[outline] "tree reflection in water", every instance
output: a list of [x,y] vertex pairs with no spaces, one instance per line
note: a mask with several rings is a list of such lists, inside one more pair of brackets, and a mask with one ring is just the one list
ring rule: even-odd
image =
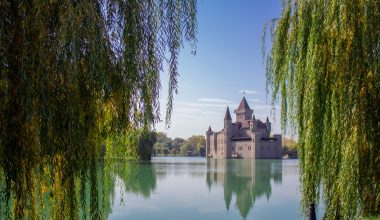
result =
[[210,190],[214,185],[223,186],[225,205],[228,211],[231,207],[232,199],[236,196],[235,207],[239,211],[242,218],[246,218],[258,198],[263,197],[270,198],[272,192],[271,183],[282,184],[282,160],[207,160],[207,165],[203,162],[198,163],[188,162],[181,164],[172,163],[167,164],[167,161],[151,163],[128,162],[124,160],[94,159],[87,161],[87,166],[75,170],[66,163],[64,163],[57,158],[52,165],[41,165],[28,174],[33,179],[25,181],[33,182],[33,188],[28,188],[28,192],[20,195],[6,187],[4,171],[0,169],[0,214],[0,219],[17,219],[16,210],[23,212],[23,218],[32,219],[107,219],[112,211],[116,195],[121,195],[122,203],[129,193],[141,195],[145,198],[149,198],[157,186],[157,179],[164,178],[170,174],[176,175],[180,173],[189,172],[190,176],[203,176],[207,167],[206,182]]
[[100,159],[102,160],[92,159],[86,168],[80,169],[73,172],[69,172],[64,163],[59,162],[53,166],[41,166],[31,172],[28,176],[32,177],[33,187],[26,192],[20,195],[6,187],[4,174],[2,169],[0,169],[0,219],[17,219],[16,209],[21,209],[22,217],[29,219],[107,219],[112,210],[112,203],[115,198],[115,184],[122,184],[126,192],[136,193],[148,198],[156,186],[156,175],[152,165],[148,163],[127,162],[123,160]]
[[259,197],[264,196],[269,200],[271,193],[271,179],[276,183],[282,184],[282,160],[238,160],[210,159],[207,163],[207,172],[206,179],[209,190],[213,185],[222,184],[224,189],[224,197],[226,208],[229,211],[233,193],[236,195],[236,203],[235,207],[239,210],[241,217],[245,219],[250,211],[253,207],[255,202]]

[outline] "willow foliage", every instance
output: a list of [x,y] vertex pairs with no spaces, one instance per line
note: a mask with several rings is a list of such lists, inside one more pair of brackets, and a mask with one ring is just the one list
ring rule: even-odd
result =
[[25,206],[33,207],[33,193],[27,189],[34,189],[32,170],[42,163],[53,165],[52,174],[53,179],[61,178],[62,184],[57,181],[57,186],[70,188],[73,175],[92,163],[88,158],[94,157],[102,143],[114,136],[118,137],[125,132],[135,128],[148,128],[159,120],[160,75],[164,62],[168,62],[169,70],[169,94],[167,108],[166,121],[169,125],[172,108],[173,94],[177,92],[177,83],[178,73],[177,66],[178,54],[184,40],[189,42],[195,50],[196,37],[196,0],[80,0],[53,0],[49,1],[1,0],[0,5],[0,162],[3,169],[8,202],[11,190],[15,196],[15,215],[18,219],[26,213]]
[[325,205],[325,216],[329,219],[350,219],[365,216],[380,215],[380,21],[380,2],[376,0],[317,0],[313,1],[303,0],[289,0],[283,2],[282,14],[272,29],[272,46],[266,58],[267,68],[267,85],[272,91],[274,103],[280,99],[282,109],[281,114],[283,128],[291,128],[298,136],[303,208],[305,212],[308,203],[317,202],[322,191]]

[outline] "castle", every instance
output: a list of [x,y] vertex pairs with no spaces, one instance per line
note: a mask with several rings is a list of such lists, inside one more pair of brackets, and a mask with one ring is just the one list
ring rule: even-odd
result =
[[280,159],[282,150],[282,135],[278,134],[271,136],[271,124],[267,116],[265,123],[260,120],[255,118],[253,111],[249,106],[244,96],[238,107],[234,112],[236,115],[236,122],[232,122],[230,111],[228,105],[227,107],[224,119],[224,127],[221,131],[217,132],[212,131],[210,125],[206,134],[206,153],[207,157],[218,158],[245,158],[268,159]]

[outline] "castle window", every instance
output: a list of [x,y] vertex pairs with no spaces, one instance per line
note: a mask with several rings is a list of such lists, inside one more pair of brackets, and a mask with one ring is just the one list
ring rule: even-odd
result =
[[251,150],[251,146],[248,146],[248,150]]

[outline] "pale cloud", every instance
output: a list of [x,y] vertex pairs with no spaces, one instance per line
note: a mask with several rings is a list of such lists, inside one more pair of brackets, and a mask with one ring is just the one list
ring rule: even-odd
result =
[[195,114],[190,114],[182,113],[178,113],[180,114],[173,115],[172,120],[172,121],[176,120],[180,120],[187,119],[185,120],[191,119],[189,120],[194,119],[195,116],[196,118]]
[[263,108],[263,110],[270,109],[273,107],[270,105],[253,105],[253,109],[255,109],[260,110],[258,109],[262,110]]
[[223,104],[221,103],[205,103],[189,102],[185,102],[187,103],[182,103],[185,105],[191,107],[209,108],[225,108],[227,106],[224,102]]
[[257,103],[262,101],[259,99],[248,99],[249,101]]
[[239,90],[239,93],[252,94],[262,94],[260,92],[253,90]]
[[196,100],[200,102],[205,102],[220,103],[224,103],[229,104],[227,103],[232,103],[231,101],[223,99],[215,98],[200,98],[198,99]]
[[176,113],[183,113],[188,114],[195,113],[193,114],[200,113],[202,110],[198,108],[174,108],[173,112],[174,111]]
[[203,110],[202,115],[213,116],[218,116],[218,117],[223,115],[219,112],[211,111],[204,111]]

